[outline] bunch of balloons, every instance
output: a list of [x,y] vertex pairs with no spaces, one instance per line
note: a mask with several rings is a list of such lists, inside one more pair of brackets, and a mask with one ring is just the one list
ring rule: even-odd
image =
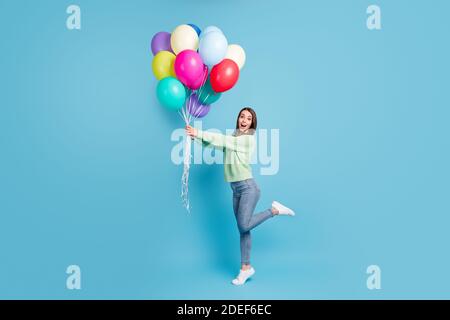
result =
[[161,105],[171,110],[178,111],[187,124],[194,118],[201,118],[207,115],[210,110],[210,105],[214,103],[220,98],[222,93],[229,90],[237,83],[240,72],[245,63],[246,56],[242,47],[236,44],[228,44],[227,39],[221,30],[213,25],[202,30],[194,24],[185,24],[177,26],[171,34],[163,31],[155,34],[151,42],[151,49],[154,56],[152,64],[152,69],[155,76],[159,81],[157,88],[157,97]]
[[[195,118],[202,118],[208,114],[212,105],[220,98],[222,93],[229,90],[237,83],[240,72],[245,63],[246,56],[242,47],[235,44],[228,44],[227,39],[221,30],[214,26],[209,26],[202,31],[199,27],[193,24],[184,24],[175,28],[171,34],[167,32],[159,32],[154,35],[151,44],[151,49],[154,56],[152,64],[153,73],[159,81],[157,88],[157,97],[161,105],[171,110],[177,110],[187,125]],[[181,195],[183,204],[189,213],[190,209],[188,193],[188,185],[191,151],[191,139],[186,139],[184,149],[184,168],[182,178],[182,186]]]

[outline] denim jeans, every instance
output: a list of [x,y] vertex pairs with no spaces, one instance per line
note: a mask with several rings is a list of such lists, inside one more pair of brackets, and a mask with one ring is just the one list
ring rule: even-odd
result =
[[260,190],[254,179],[249,179],[230,183],[233,191],[233,208],[237,223],[240,235],[241,264],[250,264],[251,238],[250,230],[251,230],[260,224],[273,216],[271,208],[259,213],[253,214],[257,203],[260,197]]

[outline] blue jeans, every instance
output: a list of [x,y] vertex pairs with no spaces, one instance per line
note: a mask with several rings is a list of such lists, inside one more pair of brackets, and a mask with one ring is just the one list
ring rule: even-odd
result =
[[237,223],[240,235],[241,264],[250,264],[251,238],[250,230],[251,230],[260,224],[273,216],[270,208],[257,214],[253,214],[257,203],[260,197],[260,190],[254,179],[248,179],[243,181],[231,182],[231,187],[233,191],[233,208]]

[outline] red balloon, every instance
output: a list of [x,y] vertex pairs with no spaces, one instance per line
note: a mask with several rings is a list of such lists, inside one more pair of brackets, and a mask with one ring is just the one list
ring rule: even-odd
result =
[[228,59],[224,59],[218,64],[213,67],[210,74],[210,82],[213,90],[217,93],[223,92],[228,90],[232,88],[236,83],[239,77],[239,68],[237,64],[232,60]]

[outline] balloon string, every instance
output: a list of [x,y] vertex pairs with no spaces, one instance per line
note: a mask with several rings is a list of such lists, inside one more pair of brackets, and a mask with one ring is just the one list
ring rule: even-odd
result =
[[183,117],[183,121],[184,120],[186,124],[188,124],[187,119],[187,118],[184,108],[180,109],[182,110]]
[[190,124],[192,120],[191,107],[192,109],[192,93],[190,93],[186,106],[186,112],[188,119],[188,123]]
[[206,97],[204,97],[206,98],[202,100],[207,101],[208,97],[209,99],[210,93],[208,93]]
[[[206,82],[207,76],[203,82],[203,83],[195,93],[196,93],[198,98],[200,98],[200,97],[203,92],[204,86]],[[196,120],[201,113],[201,110],[200,105],[202,104],[199,100],[199,107],[194,111],[194,115],[193,115]],[[204,100],[206,101],[210,95],[210,93],[209,92]]]
[[[186,137],[184,149],[183,172],[181,179],[181,194],[182,204],[189,214],[190,213],[189,190],[189,176],[191,157],[191,137],[187,136]],[[189,107],[191,103],[191,97],[192,93],[191,90],[188,94],[188,98],[185,102],[182,109],[181,109],[184,116],[185,121],[186,125],[189,125],[191,121],[191,116],[189,112]]]
[[200,105],[195,111],[193,116],[194,116],[195,119],[197,119],[201,112],[199,111],[201,110]]
[[178,109],[178,113],[185,123],[186,121],[186,119],[184,115],[184,112],[183,112],[179,110]]
[[195,118],[199,118],[198,117],[201,113],[201,109],[200,105],[199,105],[196,111]]
[[188,120],[188,124],[190,124],[192,120],[192,116],[190,111],[192,107],[191,108],[192,102],[192,96],[193,92],[191,91],[189,95],[189,97],[186,104],[185,112]]
[[[191,140],[189,140],[189,137],[186,137],[184,152],[184,161],[183,172],[181,180],[181,196],[183,205],[190,214],[189,191],[189,176],[191,157]],[[204,85],[206,83],[207,77],[206,76],[200,88],[196,92],[189,90],[188,93],[188,101],[185,101],[181,113],[178,109],[179,114],[187,124],[191,124],[192,118],[196,118],[201,114],[200,102],[196,111],[189,112],[192,108],[195,103],[192,98],[192,94],[196,93],[198,98],[203,91]]]
[[203,92],[204,88],[208,78],[208,73],[207,75],[204,79],[203,81],[202,79],[202,83],[201,85],[197,91],[198,97],[200,97],[200,96]]
[[[195,107],[195,102],[193,97],[192,97],[190,103],[191,103],[190,106],[191,114],[190,112],[191,118],[192,121],[193,119],[194,117],[195,119],[195,111],[197,111],[192,109]],[[194,115],[192,114],[193,112],[194,114]],[[193,94],[194,94],[193,92],[192,96]]]
[[183,172],[181,180],[182,185],[181,186],[181,196],[183,205],[190,214],[189,192],[189,173],[191,158],[191,142],[189,138],[190,137],[186,137],[184,149],[184,161]]
[[[201,105],[200,105],[199,105],[196,111],[195,118],[199,118],[198,117],[201,113],[202,112]],[[200,104],[200,102],[198,103]]]
[[199,99],[202,94],[203,88],[203,86],[199,88],[197,92],[197,96]]

